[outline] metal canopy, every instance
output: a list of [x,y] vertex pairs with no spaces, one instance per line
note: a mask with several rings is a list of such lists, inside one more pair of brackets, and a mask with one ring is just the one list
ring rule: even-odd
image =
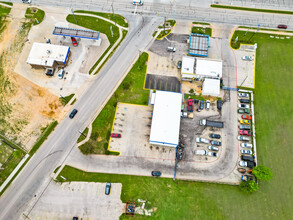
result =
[[207,57],[208,55],[209,39],[209,35],[199,34],[193,34],[193,32],[190,36],[189,51],[189,53],[190,55],[201,56]]
[[53,33],[53,35],[69,36],[72,37],[82,38],[93,39],[98,40],[99,38],[100,32],[96,31],[89,30],[77,29],[71,28],[59,27],[55,27]]

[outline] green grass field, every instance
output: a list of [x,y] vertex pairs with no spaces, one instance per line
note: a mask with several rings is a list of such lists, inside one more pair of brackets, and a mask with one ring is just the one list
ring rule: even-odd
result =
[[191,33],[205,34],[210,36],[211,38],[212,34],[212,29],[207,27],[208,28],[203,29],[203,27],[198,27],[194,26],[193,28],[192,26]]
[[45,12],[43,10],[39,9],[32,7],[34,8],[27,8],[26,12],[25,17],[31,19],[31,21],[32,21],[34,25],[36,25],[40,24],[43,20],[45,16]]
[[125,18],[122,16],[118,14],[113,15],[113,13],[106,13],[98,12],[88,11],[80,10],[76,10],[75,13],[83,13],[97,15],[108,19],[112,21],[117,23],[119,25],[123,27],[128,27],[128,24]]
[[[65,167],[61,174],[69,181],[119,182],[123,183],[121,198],[123,202],[130,201],[137,201],[137,199],[145,199],[150,201],[152,206],[158,209],[151,219],[241,219],[245,220],[272,219],[292,219],[291,211],[293,202],[292,191],[293,176],[292,171],[293,164],[291,147],[293,146],[291,136],[293,128],[293,106],[292,102],[293,92],[291,85],[293,64],[293,41],[272,39],[260,33],[253,38],[258,44],[256,63],[255,109],[258,162],[272,169],[274,176],[269,182],[260,182],[260,190],[252,194],[247,194],[243,192],[236,186],[195,182],[179,181],[175,183],[170,179],[108,174],[85,173],[70,167]],[[136,216],[131,219],[143,219],[148,217]],[[127,218],[122,215],[122,219]]]
[[13,149],[4,143],[2,142],[0,142],[0,164],[4,164],[12,153],[13,153]]
[[[85,145],[90,145],[94,146],[94,153],[99,154],[111,154],[107,149],[108,145],[108,141],[110,137],[111,129],[115,114],[116,107],[118,102],[147,105],[148,101],[148,97],[149,91],[144,89],[144,83],[146,72],[147,65],[148,55],[147,53],[143,53],[131,69],[112,97],[110,99],[98,116],[92,124],[92,131],[90,139]],[[82,148],[83,145],[79,147]]]

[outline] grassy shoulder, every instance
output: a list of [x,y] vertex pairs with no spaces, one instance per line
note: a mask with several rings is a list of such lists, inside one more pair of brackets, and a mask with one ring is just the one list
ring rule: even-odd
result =
[[216,8],[229,9],[236,10],[240,10],[256,12],[274,13],[279,14],[287,14],[292,15],[293,13],[293,11],[274,10],[266,9],[262,9],[252,8],[244,7],[230,6],[224,5],[212,4],[211,7]]
[[0,3],[7,4],[5,5],[13,6],[13,3],[11,2],[0,1]]
[[200,27],[194,26],[193,28],[192,26],[191,33],[203,34],[210,35],[208,36],[212,37],[212,29],[208,27]]
[[5,16],[6,16],[10,13],[11,9],[10,7],[6,7],[2,5],[0,7],[0,17]]
[[45,12],[43,10],[33,7],[29,7],[31,8],[27,8],[25,15],[26,18],[30,19],[33,24],[35,25],[40,24],[43,20],[45,16]]
[[89,129],[87,127],[82,133],[77,141],[77,143],[79,143],[85,139],[88,133]]
[[41,135],[37,141],[34,145],[32,149],[30,150],[29,154],[32,155],[36,152],[39,148],[52,132],[58,124],[58,122],[56,121],[54,121],[46,127],[42,129],[43,131]]
[[121,84],[118,88],[95,120],[92,124],[92,131],[91,136],[89,141],[79,147],[82,151],[86,150],[91,149],[90,153],[99,154],[108,154],[112,153],[107,150],[108,146],[108,142],[111,134],[111,129],[115,115],[116,107],[118,102],[137,104],[146,105],[148,102],[148,90],[143,89],[147,66],[148,56],[147,52],[142,54],[135,64],[133,66]]
[[59,99],[63,106],[65,106],[69,101],[70,103],[70,101],[73,97],[75,94],[74,93],[67,96],[63,97],[62,95]]
[[121,15],[117,14],[113,15],[113,13],[107,13],[97,12],[81,10],[77,10],[73,12],[78,13],[80,13],[91,14],[103,17],[117,23],[119,25],[123,27],[128,27],[128,23],[126,19]]

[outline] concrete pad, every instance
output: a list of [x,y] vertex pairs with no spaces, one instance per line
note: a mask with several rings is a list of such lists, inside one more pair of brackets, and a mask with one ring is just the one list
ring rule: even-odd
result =
[[175,155],[175,149],[170,147],[156,146],[149,144],[149,139],[151,127],[151,121],[152,117],[151,115],[153,108],[152,106],[145,106],[128,104],[118,103],[113,130],[114,133],[121,133],[122,137],[120,138],[111,138],[109,150],[115,151],[119,151],[121,156],[134,157],[152,158],[165,159],[174,159]]
[[111,183],[111,191],[109,195],[105,195],[105,187],[106,183],[80,182],[63,183],[60,185],[59,183],[51,182],[51,183],[42,196],[38,201],[29,215],[29,219],[71,219],[76,216],[80,219],[119,219],[119,217],[125,210],[125,204],[123,204],[120,198],[122,185],[121,183]]
[[173,27],[172,33],[177,34],[189,34],[191,33],[191,29],[193,25],[192,22],[193,21],[181,20],[177,20],[176,18],[176,23],[175,27]]
[[[234,51],[236,56],[237,70],[237,86],[247,87],[250,88],[254,88],[255,72],[255,51],[253,51],[249,49],[247,49],[247,45],[241,45],[240,49]],[[244,56],[252,56],[253,58],[253,60],[252,61],[242,60],[241,57]]]
[[[107,48],[110,44],[105,34],[100,33],[101,45],[99,46],[100,42],[88,39],[82,39],[76,38],[78,44],[77,48],[73,46],[70,37],[63,38],[62,36],[52,35],[53,30],[55,26],[58,26],[83,29],[85,28],[66,22],[66,16],[71,13],[70,10],[48,7],[40,8],[46,12],[45,17],[42,23],[32,27],[28,35],[28,40],[25,44],[14,71],[23,76],[34,83],[42,87],[48,88],[52,93],[58,96],[61,95],[65,96],[75,92],[85,82],[91,77],[87,74],[90,69]],[[62,81],[57,78],[57,70],[55,70],[55,75],[52,77],[45,76],[45,68],[32,68],[26,61],[31,48],[34,42],[46,43],[46,39],[50,39],[52,44],[70,46],[70,55],[68,64],[65,68],[66,73]]]

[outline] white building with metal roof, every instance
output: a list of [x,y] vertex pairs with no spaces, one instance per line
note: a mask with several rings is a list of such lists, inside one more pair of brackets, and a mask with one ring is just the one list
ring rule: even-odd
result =
[[194,78],[195,76],[195,58],[193,57],[188,56],[184,56],[183,58],[182,56],[182,64],[181,73],[183,78]]
[[206,78],[203,83],[202,90],[202,95],[207,96],[219,96],[220,94],[220,80],[218,79],[212,79]]
[[149,143],[152,144],[173,147],[177,147],[179,139],[180,121],[181,111],[182,98],[182,94],[180,93],[164,91],[156,91],[154,108],[153,111],[152,123]]
[[34,43],[30,51],[29,55],[27,59],[27,63],[33,66],[50,67],[54,67],[57,65],[63,65],[63,67],[67,63],[70,51],[70,47],[68,46],[57,45],[42,43]]
[[222,62],[221,60],[217,60],[200,58],[196,58],[196,65],[195,70],[196,78],[209,78],[218,79],[222,78]]

